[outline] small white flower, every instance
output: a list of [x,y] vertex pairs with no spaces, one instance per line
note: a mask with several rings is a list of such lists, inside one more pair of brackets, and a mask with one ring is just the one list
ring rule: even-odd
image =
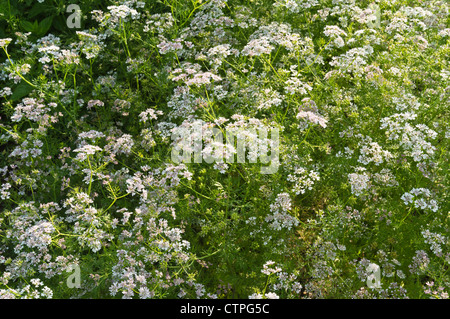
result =
[[270,293],[266,293],[265,296],[267,299],[279,299],[279,297],[276,293],[268,292]]
[[80,153],[76,156],[76,160],[82,161],[86,160],[88,155],[93,155],[98,151],[102,151],[102,149],[100,147],[92,145],[86,145],[82,147],[74,150],[74,152]]
[[2,47],[6,49],[7,46],[11,43],[12,39],[10,38],[3,38],[5,39],[0,39],[0,47]]

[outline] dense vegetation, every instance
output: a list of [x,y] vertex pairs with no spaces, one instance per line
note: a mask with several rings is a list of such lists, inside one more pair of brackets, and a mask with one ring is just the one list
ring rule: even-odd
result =
[[[450,28],[449,3],[445,1],[397,0],[223,0],[69,1],[82,11],[68,10],[68,0],[0,0],[0,298],[448,298],[450,252],[449,248]],[[278,169],[270,174],[261,174],[262,161],[250,162],[248,158],[262,155],[249,147],[246,162],[175,162],[173,155],[175,133],[187,140],[194,128],[247,131],[262,127],[279,129]],[[264,145],[265,140],[250,132],[245,137],[249,145]]]

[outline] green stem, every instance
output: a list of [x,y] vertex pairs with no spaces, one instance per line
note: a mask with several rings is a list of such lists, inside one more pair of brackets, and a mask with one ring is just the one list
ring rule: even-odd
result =
[[270,273],[267,277],[266,281],[262,294],[264,296],[266,292],[269,282],[269,280],[271,275]]
[[10,55],[8,53],[6,48],[4,47],[2,47],[7,56],[8,59],[15,73],[24,81],[31,86],[35,88],[39,88],[38,87],[29,81],[25,78],[24,78],[20,72],[18,72],[14,64],[10,58]]
[[180,182],[180,186],[181,185],[193,191],[197,194],[205,198],[211,200],[215,200],[202,194],[198,192],[192,188]]
[[411,207],[406,215],[401,221],[398,226],[399,227],[401,226],[406,219],[410,214],[412,211],[412,207]]

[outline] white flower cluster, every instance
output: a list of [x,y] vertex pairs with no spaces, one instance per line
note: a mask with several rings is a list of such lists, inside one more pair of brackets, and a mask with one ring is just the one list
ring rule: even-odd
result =
[[212,0],[203,3],[200,10],[196,13],[190,23],[190,27],[185,29],[185,36],[196,37],[202,38],[208,42],[216,42],[217,38],[223,39],[225,27],[229,27],[234,25],[234,20],[225,15],[222,9],[226,6],[227,0]]
[[21,103],[18,103],[14,111],[14,113],[11,117],[11,121],[18,122],[25,118],[32,121],[39,122],[43,126],[49,126],[52,122],[56,122],[58,115],[52,116],[48,114],[56,107],[56,103],[51,103],[45,104],[44,101],[33,98],[24,98]]
[[285,82],[285,86],[284,88],[288,94],[293,95],[297,93],[301,95],[305,95],[310,91],[313,89],[309,84],[305,83],[299,78],[300,76],[299,72],[296,70],[297,66],[298,65],[295,65],[290,68],[290,78]]
[[434,14],[430,11],[422,7],[418,7],[402,6],[399,10],[399,12],[401,12],[405,14],[406,16],[410,17],[423,18],[432,17]]
[[398,140],[401,146],[406,149],[406,155],[411,156],[415,162],[419,162],[430,159],[435,154],[436,147],[426,140],[427,138],[434,139],[437,137],[437,133],[424,124],[411,125],[408,121],[416,118],[416,114],[410,112],[398,113],[381,119],[381,129],[387,129],[387,135],[390,140]]
[[294,296],[300,296],[301,291],[303,287],[299,281],[298,280],[297,276],[293,273],[290,274],[284,271],[282,271],[277,273],[277,277],[278,281],[272,285],[272,289],[276,291],[287,291]]
[[399,184],[391,170],[384,167],[381,171],[373,174],[373,181],[379,185],[383,187],[391,187],[398,186]]
[[450,28],[448,28],[441,30],[438,34],[439,36],[444,37],[450,37]]
[[[117,249],[116,253],[118,261],[112,268],[112,283],[109,289],[112,296],[120,292],[125,300],[137,294],[142,299],[155,297],[154,287],[160,287],[164,289],[177,289],[179,298],[185,297],[187,289],[192,288],[199,299],[206,294],[204,286],[178,274],[174,275],[170,272],[164,272],[157,266],[161,263],[182,266],[191,260],[188,251],[190,247],[190,243],[182,238],[183,229],[171,227],[166,219],[158,217],[159,213],[152,210],[143,205],[132,213],[123,208],[120,212],[124,215],[122,219],[122,225],[133,225],[127,230],[123,230],[120,237],[125,249]],[[142,245],[144,239],[146,244]]]
[[329,25],[325,26],[324,35],[328,37],[333,41],[325,48],[329,50],[335,47],[340,48],[344,46],[345,44],[345,40],[341,37],[346,37],[347,33],[338,26],[334,25]]
[[377,19],[377,8],[379,11],[379,7],[370,7],[366,9],[362,9],[358,7],[355,7],[355,11],[352,15],[353,20],[354,20],[362,24],[366,24],[370,27],[374,27],[374,23]]
[[351,187],[351,191],[355,196],[370,195],[368,196],[376,195],[378,191],[383,189],[387,187],[394,187],[399,185],[398,181],[397,181],[395,176],[391,170],[387,168],[383,168],[378,172],[370,172],[364,167],[355,167],[356,172],[354,173],[348,174],[348,180]]
[[97,57],[102,49],[104,48],[103,38],[98,35],[90,33],[86,31],[77,31],[76,33],[80,39],[79,48],[80,48],[80,52],[84,54],[87,59],[93,59]]
[[[52,202],[46,203],[41,203],[39,208],[35,207],[35,202],[29,202],[23,203],[10,212],[10,228],[4,232],[5,238],[7,238],[14,244],[8,259],[4,258],[4,250],[0,248],[0,264],[4,270],[3,275],[0,275],[0,284],[7,284],[8,280],[17,281],[17,279],[26,277],[32,284],[39,284],[33,279],[28,278],[29,274],[43,274],[46,278],[50,278],[62,272],[68,261],[73,259],[69,252],[65,251],[66,257],[60,256],[51,256],[49,253],[52,246],[56,244],[62,247],[63,239],[55,237],[56,230],[53,222],[58,221],[58,217],[52,222],[46,219],[45,216],[51,216],[61,209],[58,204]],[[6,298],[26,298],[20,288],[16,288],[15,293],[8,294],[8,289],[4,290],[0,290],[0,295]],[[28,290],[27,287],[26,292],[33,292],[33,296],[28,295],[29,298],[34,298],[35,291]],[[46,287],[45,291],[51,296],[50,291]],[[40,293],[41,298],[48,298]],[[40,283],[38,287],[45,288]]]
[[[132,21],[133,20],[139,19],[140,15],[140,13],[136,10],[126,5],[120,5],[118,6],[114,5],[112,6],[108,6],[107,8],[110,12],[110,23],[117,24],[122,21],[123,22],[125,22],[128,21],[130,17]],[[142,2],[141,2],[141,8],[146,3]]]
[[279,297],[276,293],[270,292],[268,292],[264,294],[265,295],[258,293],[254,293],[247,298],[251,299],[279,299]]
[[103,150],[99,147],[94,145],[85,145],[83,146],[78,148],[73,151],[76,153],[78,153],[76,157],[75,156],[75,160],[80,161],[85,161],[88,157],[89,155],[93,155],[97,152],[101,152]]
[[428,281],[425,283],[427,287],[424,287],[424,293],[429,296],[430,299],[449,299],[449,293],[445,291],[445,287],[442,286],[436,287],[434,281]]
[[270,25],[262,26],[249,37],[249,42],[243,49],[241,53],[243,55],[252,57],[270,54],[276,46],[280,46],[285,47],[288,51],[306,55],[309,54],[314,53],[314,45],[311,39],[307,37],[303,38],[300,34],[295,33],[291,31],[291,26],[287,24],[283,23],[272,22]]
[[293,13],[299,13],[300,9],[306,9],[314,7],[319,5],[319,2],[316,0],[277,0],[274,4],[275,7],[284,7],[288,10]]
[[198,64],[193,64],[188,62],[183,64],[182,64],[180,68],[175,69],[172,73],[173,77],[172,80],[176,82],[179,81],[183,81],[185,85],[190,86],[197,86],[197,87],[215,82],[221,81],[222,79],[221,77],[211,72],[207,71],[205,72],[201,71],[201,66]]
[[82,193],[77,193],[73,196],[66,199],[63,205],[64,208],[67,208],[65,212],[66,216],[66,222],[74,224],[74,234],[78,234],[77,239],[81,246],[87,245],[93,252],[97,252],[100,250],[107,240],[111,239],[111,235],[101,228],[106,224],[100,217],[97,209],[91,206],[93,201],[88,194],[80,192]]
[[307,120],[306,124],[307,123],[309,122],[313,124],[317,124],[326,129],[328,120],[317,113],[309,111],[305,111],[301,110],[296,116],[297,119],[303,119]]
[[335,156],[339,158],[340,157],[344,157],[346,159],[351,159],[353,154],[354,154],[354,150],[346,146],[344,148],[344,152],[343,152],[339,150],[336,154]]
[[393,155],[388,151],[382,149],[380,145],[376,142],[368,142],[362,144],[360,151],[360,155],[357,161],[362,164],[367,165],[372,162],[377,166],[381,165],[384,161],[388,161],[393,158]]
[[413,204],[415,208],[426,210],[430,210],[436,213],[439,208],[436,200],[432,199],[432,194],[428,189],[424,188],[415,188],[408,192],[404,193],[401,197],[405,205]]
[[[224,144],[219,141],[218,144],[214,141],[208,145],[209,147],[203,153],[203,142],[204,138],[211,138],[213,125],[212,123],[205,122],[201,120],[197,120],[189,119],[191,120],[186,120],[180,125],[172,129],[173,150],[184,152],[179,155],[183,157],[188,156],[194,156],[194,159],[186,158],[187,161],[192,160],[197,163],[203,162],[203,156],[207,157],[217,155],[217,160],[221,159],[223,155],[222,153],[213,152],[213,147],[217,150]],[[226,150],[224,151],[227,155],[226,158],[231,155]]]
[[0,89],[0,96],[4,97],[9,96],[13,94],[11,88],[9,87],[2,87],[4,88]]
[[0,39],[0,47],[5,48],[5,50],[10,43],[11,43],[12,39],[10,38],[2,38],[4,39]]
[[283,97],[279,92],[274,90],[271,88],[266,88],[261,91],[258,92],[254,92],[253,95],[255,98],[255,104],[257,109],[268,109],[281,105],[282,101],[283,101]]
[[106,139],[109,139],[109,143],[104,147],[104,150],[109,152],[115,156],[115,155],[124,154],[130,154],[131,150],[134,145],[134,141],[131,135],[129,134],[124,134],[121,136],[116,138],[112,136],[110,136]]
[[275,262],[271,260],[269,260],[263,265],[263,269],[260,271],[264,274],[268,276],[272,275],[270,274],[275,274],[282,271],[283,270],[279,267],[278,266],[274,266],[275,264]]
[[[140,299],[155,298],[155,291],[149,289],[149,287],[155,287],[160,286],[166,289],[170,287],[179,288],[178,298],[182,298],[186,293],[180,286],[185,283],[190,286],[194,286],[198,297],[204,295],[204,289],[203,285],[188,281],[178,276],[172,278],[169,273],[164,274],[156,268],[152,267],[152,263],[163,262],[168,262],[172,257],[170,253],[159,255],[144,246],[138,249],[137,253],[123,249],[117,250],[118,262],[112,268],[112,283],[109,289],[111,296],[115,296],[119,291],[124,299],[131,299],[137,293]],[[129,234],[129,242],[134,236]],[[184,263],[189,259],[185,259]],[[158,248],[154,247],[155,251]]]
[[26,229],[27,230],[18,237],[19,241],[25,245],[30,248],[41,248],[46,247],[51,244],[52,239],[51,234],[56,231],[54,227],[51,222],[41,220],[34,225]]
[[[33,141],[26,140],[22,142],[19,146],[15,147],[13,151],[8,155],[11,157],[19,157],[22,159],[26,159],[30,157],[33,158],[38,158],[42,153],[42,146],[44,145],[42,141],[38,139],[37,139]],[[30,135],[27,137],[29,138],[32,136]]]
[[160,34],[170,29],[171,29],[175,22],[173,17],[171,13],[164,13],[160,14],[154,14],[148,17],[150,18],[146,21],[143,31],[146,32],[153,32],[160,33]]
[[[36,248],[42,252],[47,251],[49,245],[51,244],[52,238],[51,236],[55,229],[51,223],[45,220],[38,218],[40,217],[32,214],[36,211],[31,209],[22,215],[15,215],[13,219],[13,225],[12,232],[7,232],[7,238],[14,238],[18,243],[15,247],[15,252],[18,253],[22,251],[25,247],[32,248]],[[15,211],[19,213],[23,212],[20,208]]]
[[296,227],[299,223],[297,219],[289,214],[289,212],[291,209],[291,201],[290,197],[288,193],[281,193],[277,195],[274,203],[270,205],[270,210],[272,214],[266,216],[265,221],[269,223],[269,227],[275,230],[280,230],[285,229],[289,230],[293,228],[291,227]]
[[392,97],[392,102],[394,103],[396,110],[401,112],[411,110],[417,110],[423,105],[419,102],[417,97],[410,93],[405,93],[400,97]]
[[80,56],[79,52],[80,48],[80,43],[75,43],[71,48],[65,49],[61,49],[61,39],[53,34],[49,34],[41,38],[36,41],[36,43],[31,44],[29,41],[25,42],[31,47],[24,49],[30,55],[36,52],[39,57],[38,61],[43,65],[43,69],[48,71],[53,65],[53,64],[57,65],[61,63],[69,65],[72,64],[80,64]]
[[79,134],[78,137],[78,146],[81,147],[90,143],[84,140],[89,139],[92,141],[96,141],[94,140],[100,139],[105,137],[105,134],[101,132],[94,130],[89,130],[91,131],[86,131]]
[[406,17],[396,16],[398,17],[394,17],[386,27],[385,31],[389,34],[395,33],[393,34],[403,33],[403,31],[410,30],[412,29],[410,25],[408,24],[408,20]]
[[[279,267],[275,266],[275,262],[269,259],[263,266],[262,273],[268,276],[276,276],[276,281],[270,286],[273,290],[287,293],[290,298],[298,298],[301,293],[302,285],[298,282],[296,274],[292,273],[290,274],[284,271]],[[278,294],[273,292],[266,292],[262,293],[254,293],[249,296],[249,299],[278,299],[280,298]]]
[[[10,288],[6,289],[0,289],[0,299],[51,299],[53,296],[53,291],[49,287],[45,286],[43,282],[38,278],[33,278],[29,280],[31,284],[28,284],[18,289],[14,289]],[[11,275],[9,272],[5,272],[0,279],[0,283],[7,285]]]
[[312,188],[315,182],[320,180],[319,173],[313,170],[309,170],[309,171],[305,168],[300,166],[296,166],[291,174],[287,175],[287,181],[294,183],[292,190],[296,195],[303,194],[308,190],[312,190]]
[[328,120],[323,116],[319,112],[319,110],[315,102],[309,98],[305,98],[302,100],[302,104],[299,108],[296,118],[300,120],[305,120],[300,123],[298,127],[302,130],[309,128],[311,124],[319,125],[323,128],[327,127]]
[[240,52],[234,49],[231,49],[231,45],[229,44],[221,44],[208,49],[207,54],[208,60],[211,65],[214,69],[218,69],[222,64],[224,59],[226,59],[229,55],[233,54],[236,55]]
[[296,77],[292,77],[285,82],[286,86],[285,85],[285,90],[291,95],[298,93],[301,95],[306,95],[307,93],[313,89],[309,84],[305,83],[298,78]]
[[[133,176],[129,176],[126,180],[127,192],[134,196],[138,194],[140,202],[151,204],[153,207],[156,203],[155,198],[151,198],[157,194],[153,191],[149,191],[149,188],[160,188],[167,191],[176,186],[178,186],[182,178],[191,179],[192,175],[187,168],[185,164],[181,164],[176,166],[172,164],[167,164],[164,169],[159,168],[154,170],[149,170],[149,167],[145,166],[141,167],[143,172],[139,171],[135,172]],[[174,201],[174,199],[171,200],[162,195],[169,195],[163,193],[157,193],[161,196],[157,201],[161,201],[160,205],[157,209],[157,212],[167,210],[167,205]]]
[[7,190],[11,188],[11,184],[9,183],[5,183],[1,185],[0,193],[0,197],[2,200],[6,200],[6,199],[10,198],[10,192]]
[[362,282],[367,282],[368,277],[374,275],[374,271],[380,269],[379,265],[375,263],[372,262],[366,258],[365,259],[364,257],[359,260],[355,260],[355,266],[356,266],[355,270],[358,277]]
[[[215,123],[207,122],[190,118],[172,130],[173,148],[173,156],[179,161],[200,163],[204,161],[208,163],[215,163],[234,162],[243,163],[247,161],[250,163],[257,163],[259,159],[268,159],[268,151],[276,152],[278,140],[267,135],[274,128],[255,118],[248,118],[235,114],[231,118],[235,122],[230,122],[220,130]],[[272,158],[271,165],[278,165],[277,158]],[[219,165],[218,167],[222,172],[225,168],[224,165]],[[222,124],[229,119],[221,118]]]
[[412,259],[411,263],[408,267],[411,273],[414,274],[419,275],[424,274],[427,269],[430,262],[430,260],[427,254],[424,250],[417,250],[415,255]]
[[367,173],[365,168],[361,167],[357,167],[357,173],[352,173],[348,175],[348,177],[351,187],[351,191],[353,195],[359,196],[361,195],[371,187],[371,183],[369,174]]
[[244,48],[242,52],[242,55],[252,57],[256,56],[267,55],[271,53],[274,48],[274,47],[270,42],[269,38],[267,37],[260,37],[262,38],[254,39],[250,40],[249,42]]
[[352,73],[356,76],[361,76],[365,74],[365,65],[366,67],[368,57],[373,53],[373,49],[371,45],[366,45],[363,47],[359,47],[350,49],[345,53],[337,57],[333,57],[329,65],[336,67],[338,73],[343,74],[348,74]]
[[60,53],[60,38],[51,34],[41,39],[38,42],[37,50],[41,55],[41,56],[38,61],[43,64],[50,62],[53,58],[57,59],[59,57]]
[[159,50],[159,53],[164,55],[165,54],[172,52],[177,52],[183,49],[182,39],[175,39],[174,41],[170,41],[163,38],[161,38],[161,41],[157,46]]
[[448,238],[438,233],[430,232],[429,230],[425,230],[421,232],[421,233],[425,240],[425,243],[429,244],[432,251],[435,255],[439,257],[443,256],[443,249],[441,245],[448,246]]
[[191,90],[188,86],[177,86],[174,90],[168,101],[167,105],[172,111],[168,115],[169,119],[176,118],[185,118],[191,114],[195,112],[196,108],[203,103],[207,103],[203,99],[195,97]]

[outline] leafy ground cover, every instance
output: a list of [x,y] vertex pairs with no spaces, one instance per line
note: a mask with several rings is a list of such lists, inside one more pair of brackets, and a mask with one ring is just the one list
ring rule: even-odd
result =
[[[68,10],[68,3],[55,0],[2,0],[0,7],[0,298],[449,298],[449,230],[450,192],[448,155],[450,132],[450,6],[447,1],[393,0],[364,1],[344,0],[224,0],[70,1],[82,12]],[[263,162],[247,160],[262,155],[263,148],[247,149],[245,162],[174,162],[175,133],[187,140],[193,128],[229,130],[267,127],[279,130],[276,171],[262,175]],[[265,140],[250,132],[245,138],[249,145],[263,145]]]

